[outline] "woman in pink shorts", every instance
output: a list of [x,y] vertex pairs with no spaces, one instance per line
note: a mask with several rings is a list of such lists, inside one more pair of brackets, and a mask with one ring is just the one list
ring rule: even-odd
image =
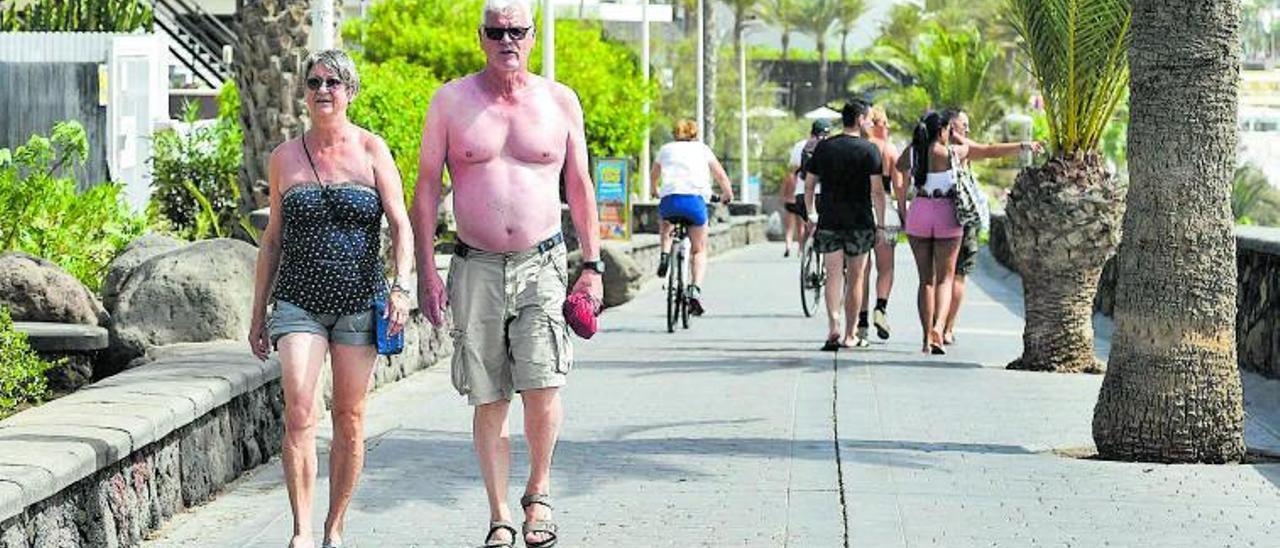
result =
[[[945,354],[943,335],[946,313],[950,309],[951,291],[959,249],[964,230],[956,220],[955,203],[957,176],[953,166],[961,164],[967,160],[998,156],[1005,153],[1007,148],[1030,147],[1032,143],[1018,143],[978,146],[952,138],[950,120],[943,114],[931,111],[921,119],[914,130],[910,150],[899,158],[897,168],[909,177],[915,196],[911,201],[904,224],[919,272],[918,307],[923,336],[922,352],[934,354]],[[936,288],[949,288],[941,292]]]

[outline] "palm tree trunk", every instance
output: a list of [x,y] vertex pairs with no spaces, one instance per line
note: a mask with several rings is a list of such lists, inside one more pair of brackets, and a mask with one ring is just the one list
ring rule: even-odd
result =
[[789,30],[784,30],[782,34],[781,41],[781,61],[786,62],[789,58],[790,32]]
[[[1236,159],[1238,91],[1240,65],[1239,0],[1134,0],[1131,53],[1131,117],[1128,149],[1132,191],[1118,263],[1119,278],[1115,308],[1116,327],[1109,370],[1103,382],[1093,421],[1093,437],[1103,458],[1167,462],[1238,462],[1244,457],[1242,388],[1236,362],[1235,321],[1237,292],[1235,247],[1230,209],[1230,179]],[[1195,124],[1185,124],[1185,113],[1195,113]]]
[[847,44],[847,38],[849,34],[849,30],[844,30],[841,34],[841,61],[847,70],[848,61]]
[[1061,372],[1101,372],[1104,367],[1094,356],[1092,318],[1093,302],[1102,268],[1118,244],[1124,194],[1115,177],[1106,171],[1099,156],[1093,153],[1083,158],[1056,158],[1040,167],[1027,169],[1020,173],[1010,194],[1006,210],[1010,250],[1023,281],[1026,312],[1022,356],[1008,365],[1009,369]]
[[715,1],[707,0],[703,4],[703,11],[701,15],[705,19],[704,31],[706,35],[706,43],[704,51],[705,121],[702,138],[703,142],[714,149],[715,144],[717,89],[717,65],[719,40],[715,27],[714,7]]
[[827,103],[829,95],[828,91],[829,83],[829,68],[827,63],[826,52],[827,44],[824,36],[819,35],[817,41],[817,48],[819,56],[819,81],[820,99],[823,104]]
[[300,134],[304,130],[305,106],[297,84],[303,77],[301,73],[310,31],[310,0],[247,0],[239,13],[238,42],[235,52],[235,81],[241,97],[241,119],[244,132],[243,150],[244,158],[240,177],[242,210],[256,209],[267,206],[268,164],[271,152],[279,144]]

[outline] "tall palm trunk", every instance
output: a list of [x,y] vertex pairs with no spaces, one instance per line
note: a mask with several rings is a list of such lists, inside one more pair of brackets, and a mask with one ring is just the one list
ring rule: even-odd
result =
[[821,102],[824,104],[828,101],[829,93],[829,70],[826,52],[827,46],[825,34],[818,34],[816,43],[819,59],[819,85]]
[[[1131,117],[1128,149],[1132,189],[1118,262],[1119,278],[1115,309],[1116,327],[1109,368],[1101,389],[1093,421],[1093,437],[1104,458],[1168,462],[1235,462],[1244,457],[1242,391],[1236,362],[1235,319],[1237,303],[1236,260],[1230,204],[1231,176],[1236,159],[1239,62],[1239,0],[1135,0],[1131,50]],[[1196,121],[1187,125],[1187,114],[1193,113]]]
[[786,62],[789,58],[790,34],[789,30],[784,29],[781,38],[781,61]]
[[703,4],[703,10],[700,15],[705,22],[704,29],[706,39],[703,58],[704,62],[705,126],[702,130],[702,140],[709,147],[714,148],[716,131],[717,65],[719,41],[715,26],[714,7],[716,3],[712,0],[705,0]]
[[242,209],[253,209],[267,206],[268,164],[271,152],[279,144],[298,135],[304,130],[305,104],[299,91],[310,28],[310,0],[245,0],[240,16],[238,43],[235,49],[235,79],[241,100],[241,118],[244,131],[243,151],[244,157],[240,180]]
[[848,60],[848,56],[847,39],[850,31],[846,29],[841,31],[841,60],[842,64],[846,66],[847,70]]
[[1104,366],[1095,358],[1093,346],[1092,303],[1103,266],[1113,254],[1119,241],[1125,194],[1113,174],[1107,172],[1098,154],[1088,154],[1081,157],[1065,156],[1052,159],[1043,166],[1029,168],[1020,173],[1010,193],[1006,210],[1009,242],[1016,266],[1022,277],[1026,307],[1022,357],[1009,364],[1010,369],[1064,372],[1101,372]]

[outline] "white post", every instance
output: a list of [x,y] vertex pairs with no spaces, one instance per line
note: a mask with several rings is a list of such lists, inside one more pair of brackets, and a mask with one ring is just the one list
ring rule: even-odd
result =
[[543,40],[543,76],[551,80],[555,80],[555,21],[554,0],[543,0],[543,29],[541,29]]
[[[651,185],[650,176],[651,165],[650,134],[650,124],[646,121],[643,135],[640,166],[642,186],[641,192],[642,202],[649,202]],[[641,35],[642,47],[642,77],[646,87],[650,79],[650,33],[648,9],[649,0],[643,0],[641,9],[642,17]],[[643,106],[643,111],[647,120],[651,108],[650,101],[646,96]]]
[[705,40],[705,25],[703,4],[705,0],[698,0],[697,6],[698,24],[697,56],[696,68],[697,72],[696,81],[697,92],[696,113],[697,126],[699,135],[705,140],[704,130],[705,114],[704,56]]
[[740,164],[741,170],[740,189],[740,196],[739,200],[745,203],[752,203],[752,198],[749,194],[748,186],[749,180],[748,157],[748,118],[746,84],[746,46],[744,41],[745,27],[743,27],[738,37],[739,47],[739,79],[741,111],[740,116]]
[[311,51],[317,51],[335,48],[335,38],[336,28],[334,0],[314,0],[310,3],[312,8],[311,17],[311,29],[309,44]]

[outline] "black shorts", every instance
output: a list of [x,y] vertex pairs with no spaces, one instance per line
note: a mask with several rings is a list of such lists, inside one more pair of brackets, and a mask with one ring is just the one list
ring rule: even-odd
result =
[[806,207],[803,201],[798,201],[790,203],[784,203],[784,209],[789,212],[799,217],[803,220],[807,220],[807,214]]

